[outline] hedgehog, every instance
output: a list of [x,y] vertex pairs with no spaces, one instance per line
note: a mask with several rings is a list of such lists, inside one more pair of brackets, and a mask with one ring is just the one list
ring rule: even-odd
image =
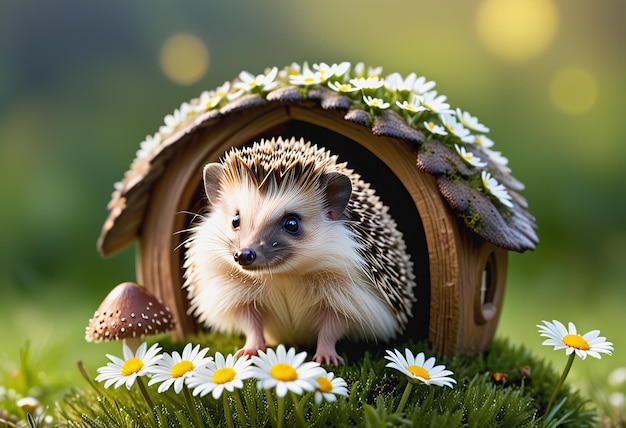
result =
[[411,314],[415,281],[412,262],[401,232],[385,206],[367,182],[328,151],[302,139],[276,139],[264,139],[242,148],[232,148],[219,162],[206,164],[203,171],[204,190],[208,199],[208,209],[190,229],[185,246],[184,277],[192,314],[205,326],[221,332],[243,334],[246,342],[236,355],[253,355],[270,345],[279,343],[315,347],[314,361],[336,365],[345,363],[335,347],[340,339],[389,341],[403,331]]

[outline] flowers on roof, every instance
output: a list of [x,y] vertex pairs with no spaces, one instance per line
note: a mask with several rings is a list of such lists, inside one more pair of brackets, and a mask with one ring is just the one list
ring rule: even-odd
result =
[[[353,64],[344,62],[330,64],[322,62],[310,64],[306,62],[300,64],[294,63],[280,70],[274,66],[257,75],[243,70],[233,82],[226,82],[214,90],[204,92],[197,98],[185,103],[164,118],[164,123],[156,134],[146,137],[137,153],[137,159],[149,158],[159,152],[160,145],[166,144],[167,137],[187,122],[190,117],[221,108],[230,102],[248,94],[256,94],[263,96],[274,90],[291,86],[298,87],[305,98],[312,88],[321,87],[350,99],[351,109],[363,109],[373,116],[389,110],[399,114],[409,126],[424,133],[426,139],[435,138],[452,148],[459,147],[469,154],[468,146],[475,146],[485,154],[479,157],[474,150],[474,159],[463,159],[476,168],[487,172],[495,180],[503,173],[509,173],[508,160],[498,152],[492,150],[494,142],[487,135],[491,129],[470,113],[459,108],[452,108],[446,95],[441,94],[435,89],[436,83],[414,73],[404,77],[396,71],[384,77],[382,67],[369,67],[362,63]],[[487,179],[484,185],[485,190],[501,202],[497,208],[507,210],[513,207],[512,199],[506,186]],[[474,185],[479,181],[466,178],[467,184]]]
[[273,89],[279,85],[279,82],[275,80],[278,73],[278,67],[273,67],[266,72],[268,73],[262,74],[254,75],[247,71],[242,71],[239,75],[239,80],[232,85],[236,92],[229,94],[228,98],[232,100],[238,98],[245,93],[260,92],[267,92]]
[[463,111],[459,108],[457,108],[456,111],[457,116],[461,123],[467,128],[473,131],[481,133],[487,133],[491,130],[484,125],[480,123],[476,117],[472,116],[467,112]]
[[511,197],[504,186],[491,176],[492,175],[488,172],[484,170],[481,173],[482,184],[486,192],[490,194],[496,198],[499,202],[506,206],[510,208],[513,206]]
[[542,344],[548,346],[553,346],[555,350],[566,349],[566,355],[575,354],[584,360],[588,355],[600,360],[602,352],[611,356],[613,349],[613,343],[606,341],[606,337],[602,337],[599,330],[592,330],[582,335],[578,333],[575,325],[570,321],[567,327],[556,319],[551,322],[543,320],[543,324],[537,325],[539,328],[540,335],[547,338]]
[[228,81],[223,84],[223,85],[212,91],[205,91],[201,94],[196,107],[196,112],[202,112],[213,109],[220,104],[223,99],[227,96],[229,92],[232,84]]
[[427,121],[424,122],[425,128],[429,130],[431,134],[444,136],[449,134],[448,133],[444,127],[432,121],[426,122]]
[[390,103],[385,102],[384,100],[380,98],[376,98],[368,96],[364,96],[363,99],[365,103],[365,104],[374,109],[386,109],[390,107]]
[[474,138],[471,134],[469,129],[465,128],[462,123],[457,121],[456,115],[448,113],[442,113],[440,116],[441,121],[450,134],[455,136],[459,138],[462,142],[467,143],[473,142]]
[[487,163],[483,162],[480,158],[474,155],[474,153],[468,151],[462,146],[455,144],[455,148],[457,152],[463,160],[470,165],[474,167],[478,167],[479,168],[487,166]]

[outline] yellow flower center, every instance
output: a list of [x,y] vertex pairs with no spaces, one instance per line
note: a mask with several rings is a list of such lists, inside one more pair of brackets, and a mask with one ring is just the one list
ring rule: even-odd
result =
[[435,124],[432,122],[428,122],[427,124],[428,128],[432,130],[433,128],[434,130]]
[[581,350],[589,350],[590,348],[588,343],[582,336],[575,334],[567,334],[562,338],[562,342],[567,346],[575,348]]
[[122,365],[121,372],[122,376],[128,376],[135,373],[139,372],[143,367],[143,363],[142,359],[136,357],[132,357],[124,362],[123,367]]
[[219,384],[224,384],[234,379],[236,372],[233,368],[229,367],[224,367],[216,370],[213,374],[212,379],[214,383]]
[[277,363],[270,368],[270,372],[271,376],[278,380],[285,381],[292,381],[297,379],[298,377],[297,371],[290,365],[285,363]]
[[352,89],[352,85],[350,84],[343,84],[339,86],[339,90],[344,92],[348,91]]
[[327,393],[332,391],[332,384],[330,380],[328,378],[324,377],[320,377],[317,379],[318,385],[318,390],[323,393]]
[[313,83],[315,81],[314,77],[308,76],[306,78],[305,76],[304,82],[309,83]]
[[188,360],[182,360],[172,366],[170,371],[172,378],[179,378],[185,374],[186,373],[193,370],[195,368],[192,362]]
[[407,367],[408,371],[415,376],[427,380],[431,379],[430,378],[429,372],[427,370],[420,366],[415,365],[411,365]]

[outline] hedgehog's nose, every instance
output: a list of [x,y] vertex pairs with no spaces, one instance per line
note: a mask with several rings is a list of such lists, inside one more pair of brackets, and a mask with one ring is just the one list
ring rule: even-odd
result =
[[234,253],[234,260],[242,266],[247,266],[253,263],[257,256],[255,251],[251,248],[244,248],[239,250]]

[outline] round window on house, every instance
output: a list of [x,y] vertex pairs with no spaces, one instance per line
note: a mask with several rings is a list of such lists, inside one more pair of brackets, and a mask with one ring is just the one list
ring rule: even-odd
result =
[[495,253],[491,252],[488,257],[484,265],[484,267],[480,275],[480,280],[478,283],[479,288],[476,294],[475,320],[477,324],[483,324],[494,318],[497,314],[497,306],[494,302],[496,287],[496,265]]

